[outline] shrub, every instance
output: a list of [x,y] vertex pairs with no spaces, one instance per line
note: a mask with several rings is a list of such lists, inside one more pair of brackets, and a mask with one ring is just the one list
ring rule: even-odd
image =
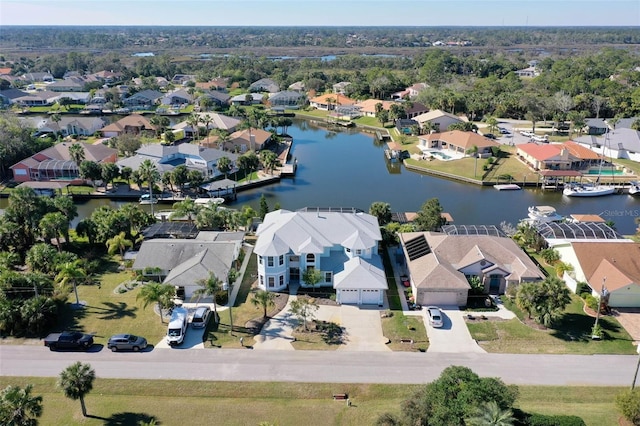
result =
[[216,293],[215,298],[216,303],[220,305],[226,305],[228,301],[228,292],[225,290],[221,290]]
[[590,309],[597,311],[599,302],[599,299],[588,293],[584,299],[587,306]]
[[590,287],[586,282],[579,282],[577,285],[576,290],[576,294],[580,294],[582,298],[582,294],[585,293],[591,294],[592,289]]
[[616,405],[624,417],[636,425],[640,423],[640,389],[634,389],[632,390],[627,390],[620,393],[616,396]]

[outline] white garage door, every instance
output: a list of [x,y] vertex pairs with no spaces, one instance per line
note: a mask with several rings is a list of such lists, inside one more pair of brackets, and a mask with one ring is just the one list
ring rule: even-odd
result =
[[345,304],[357,304],[358,302],[359,294],[358,290],[348,289],[342,289],[344,290],[340,290],[340,303]]
[[427,292],[423,294],[422,301],[419,302],[424,306],[432,305],[439,306],[444,306],[449,305],[453,306],[457,305],[457,293],[453,292]]
[[378,290],[361,290],[362,292],[362,304],[378,304],[380,300],[380,291]]

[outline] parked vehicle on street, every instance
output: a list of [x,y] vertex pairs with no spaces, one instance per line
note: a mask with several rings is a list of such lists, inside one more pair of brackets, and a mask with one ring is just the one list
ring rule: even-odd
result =
[[66,331],[61,333],[53,333],[48,335],[44,340],[44,345],[52,351],[63,349],[87,350],[94,344],[93,335],[76,332]]
[[146,339],[142,337],[130,334],[117,334],[110,338],[107,344],[107,348],[114,352],[121,350],[131,350],[135,352],[142,350],[146,348],[148,344]]
[[443,326],[443,316],[441,310],[437,307],[433,306],[429,306],[428,308],[427,306],[427,313],[429,320],[430,325],[435,328],[439,328]]
[[167,342],[170,346],[174,346],[182,344],[187,330],[188,318],[188,313],[187,309],[180,307],[174,308],[169,322],[167,334]]
[[211,315],[211,309],[207,306],[200,306],[196,308],[196,309],[192,317],[191,323],[193,328],[205,328],[207,325]]

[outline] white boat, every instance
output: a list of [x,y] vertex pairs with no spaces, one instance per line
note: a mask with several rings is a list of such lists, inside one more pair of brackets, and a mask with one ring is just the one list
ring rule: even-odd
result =
[[532,206],[528,208],[528,217],[533,221],[544,223],[551,222],[559,222],[565,218],[556,212],[556,209],[550,206]]
[[155,197],[152,197],[148,194],[144,194],[140,197],[139,202],[139,204],[143,205],[156,204],[158,203],[158,199],[154,196]]
[[640,196],[640,181],[634,181],[630,182],[631,185],[629,189],[629,195],[636,196]]
[[572,184],[570,185],[566,185],[563,190],[563,194],[567,196],[574,197],[591,197],[609,195],[614,193],[616,189],[614,186],[610,186],[593,184]]
[[497,184],[493,186],[495,187],[494,188],[501,191],[504,190],[520,190],[521,188],[519,185],[515,184]]
[[224,198],[196,198],[194,201],[195,204],[202,205],[207,205],[211,204],[218,205],[222,204],[226,201],[225,200]]

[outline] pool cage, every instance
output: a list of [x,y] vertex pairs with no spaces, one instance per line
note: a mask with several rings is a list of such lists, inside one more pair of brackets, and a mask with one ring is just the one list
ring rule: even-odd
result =
[[64,180],[77,178],[79,175],[79,169],[76,163],[70,160],[58,160],[53,159],[40,162],[33,177],[37,180],[53,180],[60,179]]

